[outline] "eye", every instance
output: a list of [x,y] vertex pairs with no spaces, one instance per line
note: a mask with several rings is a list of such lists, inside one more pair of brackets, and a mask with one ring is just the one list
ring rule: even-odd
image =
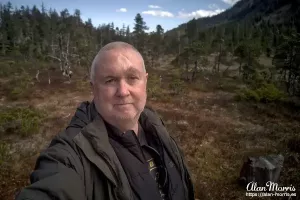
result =
[[105,81],[106,84],[111,83],[115,81],[114,79],[109,79]]
[[133,76],[129,78],[133,80],[138,79],[138,77]]

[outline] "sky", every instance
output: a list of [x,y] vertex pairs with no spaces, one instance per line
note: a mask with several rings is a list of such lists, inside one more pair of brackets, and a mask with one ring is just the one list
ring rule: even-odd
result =
[[[193,18],[205,17],[215,15],[224,11],[240,0],[104,0],[28,0],[10,0],[13,6],[18,8],[22,5],[31,7],[35,4],[39,9],[43,3],[46,9],[50,8],[55,9],[59,12],[66,8],[70,14],[73,14],[75,9],[79,9],[81,12],[81,18],[86,22],[90,17],[95,28],[99,25],[114,22],[115,27],[122,28],[123,23],[127,26],[129,24],[131,31],[134,25],[134,19],[137,13],[140,13],[149,28],[148,32],[154,30],[159,23],[165,31],[175,28],[179,25],[188,21]],[[0,0],[1,4],[8,3],[4,0]]]

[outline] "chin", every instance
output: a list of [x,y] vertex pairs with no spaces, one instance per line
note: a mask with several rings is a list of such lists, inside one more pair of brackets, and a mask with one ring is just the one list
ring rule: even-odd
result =
[[115,118],[120,119],[127,120],[134,119],[136,117],[137,113],[138,112],[132,113],[118,113],[118,112],[114,114]]
[[117,111],[113,113],[115,114],[113,114],[116,119],[121,120],[135,120],[139,113],[137,110],[133,110],[135,111],[123,112],[119,112]]

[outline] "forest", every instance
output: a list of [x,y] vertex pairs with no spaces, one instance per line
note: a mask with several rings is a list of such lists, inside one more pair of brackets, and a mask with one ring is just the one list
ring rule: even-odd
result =
[[73,11],[66,9],[60,11],[40,5],[16,7],[9,2],[0,4],[0,195],[0,199],[13,199],[14,194],[29,183],[29,176],[39,152],[48,145],[52,138],[67,125],[79,103],[83,101],[91,100],[89,81],[90,66],[94,57],[103,46],[114,41],[123,41],[131,44],[139,50],[143,56],[149,76],[148,85],[148,104],[157,110],[172,135],[182,147],[191,168],[197,199],[245,199],[244,190],[238,187],[235,181],[238,177],[243,158],[250,155],[285,154],[285,163],[280,180],[282,184],[300,186],[299,172],[300,162],[300,114],[300,1],[266,0],[255,1],[241,0],[232,7],[216,16],[191,20],[167,32],[162,25],[157,24],[155,31],[150,32],[146,22],[140,12],[133,16],[134,27],[127,24],[117,28],[112,21],[95,27],[90,19],[83,22],[79,8]]
[[[139,13],[134,18],[135,25],[131,31],[129,26],[115,27],[113,22],[94,27],[90,18],[83,23],[79,9],[71,13],[66,9],[59,12],[52,9],[46,10],[43,6],[39,9],[35,5],[31,8],[23,6],[19,8],[15,8],[9,3],[1,5],[1,57],[11,57],[16,61],[30,61],[34,60],[59,63],[61,71],[66,70],[66,74],[73,68],[86,68],[86,72],[89,73],[89,65],[95,55],[102,46],[113,41],[124,41],[132,44],[141,52],[145,59],[146,66],[150,68],[156,65],[156,59],[165,55],[175,56],[174,62],[178,62],[178,67],[185,68],[185,72],[193,71],[195,77],[200,66],[207,64],[205,57],[214,53],[216,54],[213,68],[216,73],[220,74],[220,64],[224,63],[230,67],[234,61],[239,63],[239,74],[246,83],[254,90],[259,89],[257,85],[281,89],[290,96],[299,96],[299,80],[300,76],[299,59],[299,20],[290,20],[286,23],[272,24],[270,19],[266,19],[262,14],[257,14],[239,21],[232,21],[204,29],[200,27],[198,21],[194,19],[185,24],[185,29],[179,29],[176,35],[165,33],[162,26],[158,24],[155,32],[145,33],[148,29],[147,24]],[[261,64],[257,61],[262,54],[272,59],[272,67]],[[8,74],[10,70],[14,70],[10,63],[2,66],[10,69],[1,71]],[[193,70],[189,67],[192,62],[194,66]],[[299,8],[295,15],[299,16]],[[298,8],[295,4],[292,8]],[[271,13],[268,9],[265,13]]]

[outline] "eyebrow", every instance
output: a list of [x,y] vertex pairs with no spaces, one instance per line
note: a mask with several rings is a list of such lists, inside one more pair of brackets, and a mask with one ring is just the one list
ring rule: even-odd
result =
[[[126,75],[130,74],[141,75],[142,72],[141,72],[137,69],[133,67],[128,68],[125,72],[125,74],[128,74]],[[118,76],[110,75],[105,75],[101,77],[105,79],[114,78],[118,78]]]
[[127,69],[126,72],[126,73],[130,73],[141,74],[141,72],[135,68],[133,67],[131,67]]

